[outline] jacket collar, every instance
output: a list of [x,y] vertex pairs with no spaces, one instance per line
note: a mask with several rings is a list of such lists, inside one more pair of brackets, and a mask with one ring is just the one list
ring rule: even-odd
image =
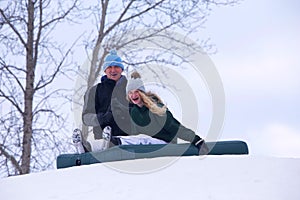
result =
[[[121,84],[126,83],[127,80],[125,76],[123,75],[122,74],[120,78],[116,83],[116,85],[120,85]],[[105,75],[101,77],[101,82],[111,81],[116,82],[114,80],[110,79],[108,79],[107,75]]]

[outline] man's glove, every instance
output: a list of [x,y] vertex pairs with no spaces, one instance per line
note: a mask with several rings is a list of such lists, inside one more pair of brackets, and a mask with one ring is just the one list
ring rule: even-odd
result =
[[107,126],[112,124],[113,122],[113,116],[111,112],[108,112],[104,113],[98,113],[97,116],[99,122],[101,127]]

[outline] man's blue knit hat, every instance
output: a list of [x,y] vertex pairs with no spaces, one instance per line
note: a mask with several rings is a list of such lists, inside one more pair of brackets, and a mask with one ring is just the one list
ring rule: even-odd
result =
[[110,66],[117,66],[121,68],[123,71],[124,69],[124,65],[122,63],[122,59],[117,55],[117,51],[113,49],[113,50],[110,51],[110,52],[105,58],[103,66],[103,71],[104,71]]

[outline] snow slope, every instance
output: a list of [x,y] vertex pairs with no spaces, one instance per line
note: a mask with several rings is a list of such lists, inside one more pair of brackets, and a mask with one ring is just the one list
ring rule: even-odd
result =
[[176,159],[168,157],[115,162],[107,164],[99,164],[55,170],[20,176],[5,178],[0,180],[0,192],[2,200],[71,200],[114,199],[118,200],[123,199],[137,200],[146,199],[196,199],[207,200],[211,199],[234,200],[280,200],[284,199],[293,200],[300,200],[300,158],[282,158],[266,157],[244,156],[226,156],[208,156],[203,158],[197,156],[187,157]]

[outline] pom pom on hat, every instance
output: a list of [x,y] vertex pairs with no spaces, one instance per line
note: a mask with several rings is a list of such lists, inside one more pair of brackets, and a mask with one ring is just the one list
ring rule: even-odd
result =
[[135,72],[132,73],[129,80],[128,81],[126,89],[126,93],[127,93],[132,90],[139,90],[145,92],[146,92],[143,81],[142,82],[141,77],[139,73],[135,71]]
[[139,79],[137,78],[141,79],[141,77],[139,73],[135,71],[131,74],[131,79]]
[[123,70],[124,70],[124,66],[122,62],[122,59],[117,55],[117,51],[113,49],[113,50],[109,51],[111,52],[105,57],[103,68],[103,72],[104,71],[110,66],[117,66],[121,68]]

